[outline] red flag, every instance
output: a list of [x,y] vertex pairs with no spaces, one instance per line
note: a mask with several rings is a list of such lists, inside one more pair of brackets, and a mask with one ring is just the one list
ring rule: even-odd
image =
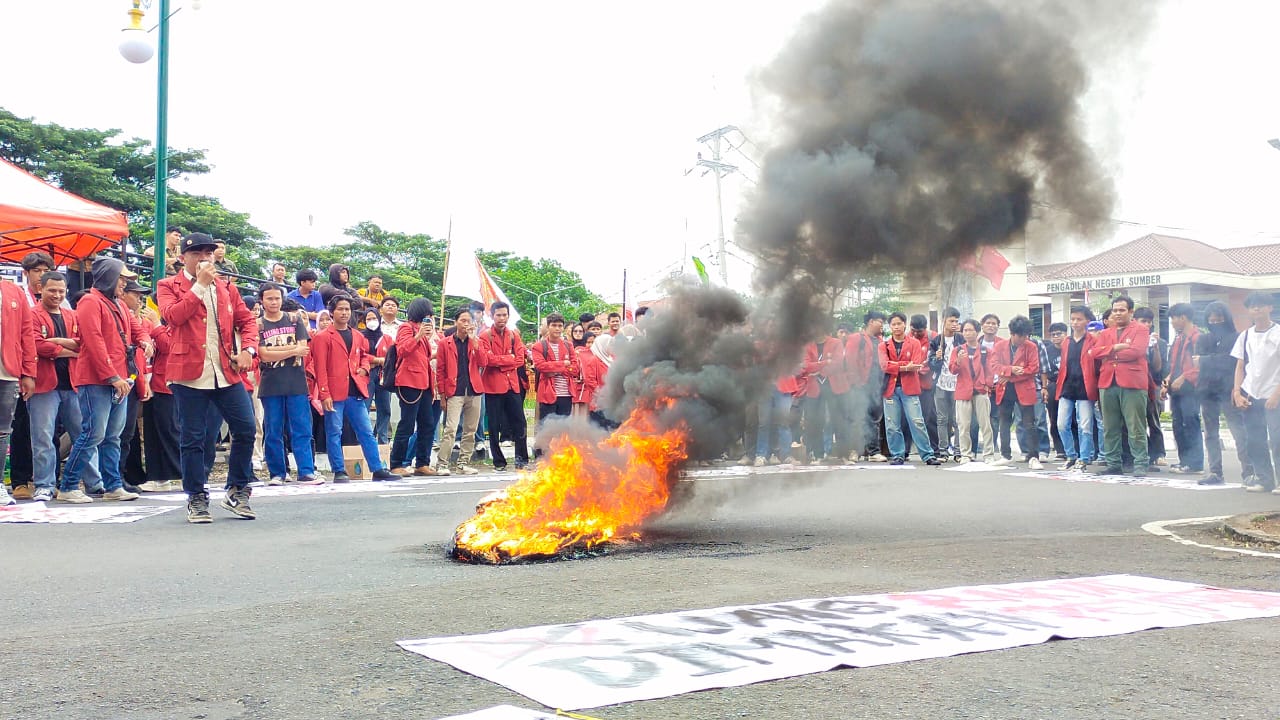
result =
[[988,280],[994,289],[999,290],[1002,285],[1004,275],[1011,263],[998,250],[990,246],[981,246],[975,254],[961,261],[958,266],[962,269],[980,276]]

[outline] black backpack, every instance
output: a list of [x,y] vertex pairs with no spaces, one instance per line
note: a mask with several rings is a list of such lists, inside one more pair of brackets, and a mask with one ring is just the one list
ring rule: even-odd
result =
[[380,381],[381,388],[391,391],[395,389],[396,384],[397,356],[396,346],[393,342],[388,349],[385,356]]

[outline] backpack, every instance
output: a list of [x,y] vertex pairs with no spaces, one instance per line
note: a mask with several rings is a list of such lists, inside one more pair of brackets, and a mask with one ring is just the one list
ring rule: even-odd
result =
[[388,349],[384,357],[380,382],[381,389],[390,390],[395,390],[398,359],[396,345],[393,343]]

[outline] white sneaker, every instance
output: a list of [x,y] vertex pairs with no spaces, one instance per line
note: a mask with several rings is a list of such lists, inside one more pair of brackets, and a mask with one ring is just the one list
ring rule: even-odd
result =
[[48,502],[52,500],[54,496],[54,491],[50,488],[38,488],[33,495],[33,501],[40,502]]
[[16,500],[12,498],[6,487],[0,482],[0,507],[6,507],[18,504]]
[[762,457],[757,457],[752,464],[755,467],[764,467],[767,463],[766,459]]
[[137,487],[144,492],[167,492],[169,489],[169,482],[146,481]]
[[867,459],[871,462],[879,463],[883,463],[888,462],[888,458],[881,453],[877,453],[872,455]]
[[1002,467],[1011,464],[1012,460],[1002,457],[998,457],[993,460],[987,464],[994,466]]
[[478,470],[473,467],[465,464],[456,466],[456,472],[461,475],[474,475],[478,474]]
[[252,467],[255,472],[262,471],[265,466],[264,460],[255,457],[252,461]]
[[957,462],[960,464],[966,464],[971,462],[971,458],[965,455],[961,455]]
[[81,504],[92,503],[93,499],[79,489],[70,491],[58,491],[56,499],[61,502],[76,504]]
[[782,464],[782,461],[777,454],[773,454],[768,460],[768,464],[772,466],[776,466]]
[[448,465],[444,463],[439,463],[435,468],[435,472],[437,476],[450,476],[451,472]]
[[1034,470],[1040,470],[1044,468],[1040,460],[1036,457],[1032,457],[1032,458],[1028,460],[1028,468]]
[[285,477],[281,476],[274,476],[269,478],[266,482],[266,486],[280,486],[285,485],[286,481]]
[[105,492],[102,499],[106,501],[131,501],[139,499],[139,495],[125,490],[122,488],[117,488],[116,490]]

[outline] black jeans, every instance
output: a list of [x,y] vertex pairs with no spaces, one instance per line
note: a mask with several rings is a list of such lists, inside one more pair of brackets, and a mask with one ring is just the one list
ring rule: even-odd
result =
[[[537,417],[539,430],[544,419],[550,416],[570,417],[572,410],[572,398],[568,396],[557,396],[555,403],[538,403],[538,408]],[[534,454],[535,457],[541,457],[543,453],[542,448],[535,443]]]
[[528,463],[527,428],[523,404],[523,395],[514,391],[503,393],[485,393],[485,404],[489,435],[490,452],[495,469],[506,468],[507,461],[500,447],[500,435],[505,434],[514,443],[515,460],[517,467],[522,467]]
[[1247,450],[1247,440],[1248,430],[1245,425],[1243,412],[1234,406],[1229,398],[1212,395],[1201,395],[1201,412],[1209,474],[1224,479],[1222,447],[1220,436],[1220,416],[1224,415],[1235,445],[1238,459],[1242,467],[1242,478],[1247,478],[1254,474]]
[[[409,388],[396,388],[400,399],[401,416],[396,428],[390,454],[390,464],[392,469],[409,466],[408,443],[416,428],[414,452],[418,466],[429,466],[436,419],[435,405],[432,392]],[[417,402],[406,404],[405,399],[414,400],[416,396]]]
[[14,412],[11,435],[10,474],[11,486],[16,487],[33,483],[34,473],[29,417],[26,402],[18,397]]
[[173,395],[154,392],[152,399],[143,405],[143,431],[145,438],[143,445],[147,481],[164,482],[181,478],[179,442]]
[[1014,388],[1008,386],[1003,396],[1003,400],[998,408],[1000,420],[999,437],[1001,455],[1006,459],[1011,459],[1012,455],[1011,448],[1012,420],[1015,407],[1020,410],[1021,416],[1020,424],[1027,440],[1027,447],[1022,449],[1026,459],[1038,457],[1040,445],[1038,432],[1035,420],[1035,404],[1023,405],[1018,402]]
[[195,389],[177,384],[171,385],[178,415],[189,420],[181,423],[180,436],[180,456],[184,492],[191,494],[205,492],[208,476],[208,466],[212,464],[212,457],[207,457],[210,435],[218,432],[216,427],[209,427],[210,412],[215,408],[230,428],[231,442],[229,450],[227,488],[244,487],[253,481],[252,454],[256,431],[252,401],[243,384],[235,383],[218,389]]
[[138,397],[137,390],[132,390],[127,399],[126,421],[121,437],[120,466],[120,473],[125,482],[136,486],[146,481],[145,472],[142,462],[140,437],[138,421],[141,411],[141,402]]

